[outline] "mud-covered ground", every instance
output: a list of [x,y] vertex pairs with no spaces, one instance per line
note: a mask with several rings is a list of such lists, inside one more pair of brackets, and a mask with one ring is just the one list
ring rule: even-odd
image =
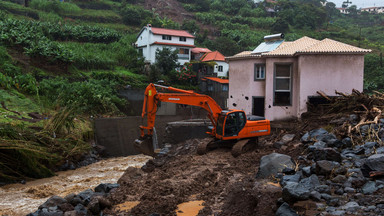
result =
[[[281,197],[281,188],[271,180],[256,180],[256,175],[261,157],[273,152],[278,152],[290,155],[295,159],[303,150],[300,144],[290,143],[286,149],[278,150],[272,146],[274,135],[266,138],[261,138],[256,149],[243,154],[235,159],[232,155],[229,148],[220,148],[210,151],[204,155],[196,155],[196,148],[200,140],[189,140],[181,144],[167,155],[148,161],[143,168],[129,168],[119,180],[120,187],[111,194],[110,198],[114,204],[114,207],[104,212],[113,215],[150,215],[154,213],[162,215],[176,215],[178,205],[189,201],[202,200],[204,208],[200,211],[198,215],[273,215],[276,210],[276,200]],[[138,204],[131,209],[121,210],[118,205],[126,202]]]
[[101,183],[115,183],[121,176],[128,167],[141,167],[151,157],[140,155],[132,156],[106,159],[84,167],[74,170],[58,172],[57,176],[28,182],[25,184],[12,184],[0,187],[0,215],[8,215],[12,216],[25,215],[31,212],[33,212],[52,195],[65,196],[71,193],[78,193],[89,188],[93,188]]

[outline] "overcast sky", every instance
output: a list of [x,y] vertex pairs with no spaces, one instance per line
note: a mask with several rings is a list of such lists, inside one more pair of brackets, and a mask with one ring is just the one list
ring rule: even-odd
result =
[[[359,8],[364,7],[381,6],[384,6],[384,0],[348,0],[352,2],[352,5],[356,5],[358,9]],[[336,7],[341,7],[342,3],[347,0],[329,0],[327,1],[332,2],[336,4]]]

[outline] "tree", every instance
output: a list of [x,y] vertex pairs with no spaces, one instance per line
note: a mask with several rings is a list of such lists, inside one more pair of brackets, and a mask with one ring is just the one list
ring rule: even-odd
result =
[[348,15],[355,16],[357,15],[357,6],[355,5],[351,5],[347,10],[347,12],[350,14]]
[[155,53],[156,59],[155,67],[164,75],[168,75],[176,68],[180,66],[178,62],[178,51],[177,49],[172,51],[171,49],[167,48],[163,48],[162,50],[158,49],[156,51],[156,55]]

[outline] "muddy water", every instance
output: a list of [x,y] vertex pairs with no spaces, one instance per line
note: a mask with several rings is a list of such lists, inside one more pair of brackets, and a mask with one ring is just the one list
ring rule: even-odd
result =
[[85,167],[69,171],[58,172],[57,176],[28,182],[24,185],[18,184],[7,185],[0,188],[0,215],[13,215],[11,216],[25,215],[28,213],[36,211],[39,205],[43,204],[50,196],[55,195],[63,197],[71,193],[78,193],[84,190],[95,187],[101,183],[116,183],[125,170],[129,167],[142,167],[151,157],[140,155],[135,156],[122,157],[103,160]]

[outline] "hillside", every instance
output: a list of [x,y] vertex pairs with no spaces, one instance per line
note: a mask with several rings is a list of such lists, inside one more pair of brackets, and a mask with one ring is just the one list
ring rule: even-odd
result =
[[[262,41],[264,35],[280,32],[284,32],[288,41],[294,40],[306,35],[317,39],[330,38],[365,48],[373,49],[374,53],[366,56],[366,70],[365,88],[369,91],[384,89],[383,70],[379,54],[384,47],[383,32],[384,14],[352,13],[344,16],[336,10],[334,4],[321,5],[315,0],[307,1],[301,0],[291,1],[283,0],[276,3],[263,3],[257,4],[244,0],[74,0],[63,2],[52,0],[31,0],[26,8],[23,0],[0,1],[0,108],[0,182],[14,181],[28,178],[38,178],[51,175],[68,160],[76,162],[83,159],[90,149],[92,141],[91,119],[96,116],[123,116],[122,111],[127,102],[118,97],[118,91],[129,86],[133,88],[143,88],[149,82],[161,79],[172,85],[187,88],[197,88],[189,82],[179,81],[176,71],[163,71],[158,66],[144,67],[144,61],[131,45],[136,39],[136,35],[144,24],[150,23],[157,27],[184,29],[196,35],[196,45],[219,51],[228,56],[246,50],[252,50]],[[20,163],[16,163],[16,158],[22,158]]]

